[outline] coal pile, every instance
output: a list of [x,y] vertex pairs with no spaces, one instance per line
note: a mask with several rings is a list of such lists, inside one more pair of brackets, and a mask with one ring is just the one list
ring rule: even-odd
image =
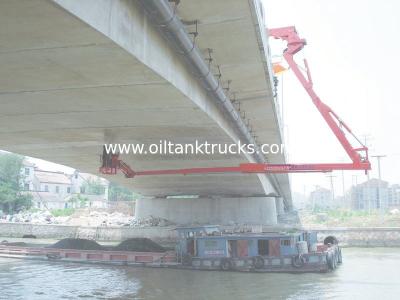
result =
[[148,252],[164,252],[167,250],[165,248],[151,240],[146,238],[133,238],[126,240],[122,242],[118,245],[114,247],[110,246],[103,246],[92,240],[82,239],[67,238],[61,240],[47,248],[51,248],[63,249],[84,250],[92,250],[115,251],[125,251]]
[[34,239],[38,238],[34,235],[30,234],[26,234],[21,237],[23,238],[27,238]]
[[65,238],[67,239],[63,239],[52,245],[48,247],[50,248],[65,249],[84,250],[105,250],[103,246],[102,246],[96,242],[91,240],[83,239]]
[[151,240],[146,238],[132,238],[124,241],[119,244],[120,245],[115,246],[113,250],[120,251],[128,251],[147,252],[165,252],[166,250],[165,248]]
[[1,245],[10,246],[23,247],[27,247],[27,244],[24,242],[8,242],[7,240],[3,240],[0,244]]

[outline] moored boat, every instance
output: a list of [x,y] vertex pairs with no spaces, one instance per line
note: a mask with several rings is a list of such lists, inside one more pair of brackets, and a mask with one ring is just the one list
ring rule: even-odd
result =
[[332,236],[326,238],[323,244],[317,243],[317,233],[306,231],[282,232],[264,232],[228,233],[220,231],[218,226],[203,226],[199,227],[185,227],[177,228],[179,239],[177,250],[178,260],[184,265],[196,269],[205,269],[263,272],[327,272],[335,269],[342,261],[342,254],[336,238]]
[[[121,243],[125,247],[104,247],[92,241],[82,240],[85,244],[93,246],[93,249],[82,249],[65,247],[65,239],[50,247],[28,247],[22,243],[0,243],[0,257],[42,260],[58,262],[70,262],[151,267],[180,268],[184,269],[253,272],[290,272],[294,273],[313,272],[327,272],[333,270],[342,263],[341,250],[335,237],[331,236],[326,238],[323,244],[317,242],[317,233],[307,231],[279,232],[241,232],[241,233],[221,231],[218,226],[201,226],[197,227],[183,227],[177,228],[178,241],[175,251],[170,251],[159,249],[152,244],[153,250],[132,251],[127,245],[126,241]],[[79,240],[70,239],[75,242]]]

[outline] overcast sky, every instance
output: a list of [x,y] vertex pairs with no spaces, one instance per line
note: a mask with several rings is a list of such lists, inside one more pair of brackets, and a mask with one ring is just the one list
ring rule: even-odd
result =
[[[298,57],[307,58],[312,74],[315,89],[321,99],[329,105],[349,126],[356,135],[363,139],[367,136],[372,155],[381,154],[388,155],[381,161],[382,179],[395,183],[400,183],[399,173],[400,163],[400,138],[397,132],[400,128],[400,101],[399,97],[400,79],[400,1],[344,0],[327,1],[317,0],[264,0],[267,25],[269,28],[295,25],[299,34],[309,43]],[[288,71],[283,75],[283,96],[284,118],[290,162],[339,162],[347,156],[292,73]],[[292,174],[292,186],[295,191],[303,193],[305,187],[308,194],[316,185],[331,186],[325,174]],[[358,183],[367,179],[363,172],[348,172],[344,175],[346,188],[356,181],[356,174]],[[342,172],[334,172],[335,194],[342,194]],[[274,54],[279,54],[282,49],[279,43],[275,42],[270,45]],[[371,158],[373,169],[369,176],[378,177],[376,159]]]

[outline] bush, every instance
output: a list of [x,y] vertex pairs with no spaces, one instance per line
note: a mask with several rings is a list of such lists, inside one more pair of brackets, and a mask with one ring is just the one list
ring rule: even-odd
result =
[[51,210],[51,214],[55,217],[64,216],[68,216],[72,215],[75,211],[75,209],[73,208],[66,208],[64,209],[57,209]]
[[21,172],[23,157],[13,154],[6,154],[0,153],[0,209],[5,213],[10,214],[28,209],[32,206],[32,197],[30,194],[26,194],[22,189],[22,185],[21,183],[23,179]]

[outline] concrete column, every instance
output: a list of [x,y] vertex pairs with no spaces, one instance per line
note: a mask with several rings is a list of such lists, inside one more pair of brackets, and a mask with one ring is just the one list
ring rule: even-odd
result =
[[276,197],[275,199],[277,215],[283,215],[285,213],[284,209],[284,205],[283,198],[281,197]]
[[277,218],[275,197],[212,197],[208,198],[203,197],[199,198],[150,198],[140,199],[136,201],[135,215],[137,219],[148,218],[149,216],[165,218],[178,224],[191,224],[195,223],[204,224],[212,224],[227,225],[232,223],[245,224],[254,224],[273,225],[277,224]]

